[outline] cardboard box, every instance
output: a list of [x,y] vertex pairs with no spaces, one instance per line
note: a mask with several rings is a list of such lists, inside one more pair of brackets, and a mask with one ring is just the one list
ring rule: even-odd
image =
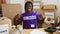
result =
[[[0,30],[0,34],[3,33],[5,34],[9,32],[10,33],[11,27],[12,26],[12,22],[11,19],[9,19],[5,17],[0,17],[0,29],[2,29]],[[5,31],[3,32],[3,31]],[[2,31],[1,31],[2,30]],[[5,32],[5,33],[4,32]]]
[[56,10],[57,9],[56,5],[50,5],[52,4],[48,5],[44,5],[43,8],[44,9],[51,9]]
[[[44,11],[43,14],[45,17],[49,15],[50,18],[51,16],[54,21],[56,18],[56,11],[52,10],[42,10]],[[48,27],[52,25],[48,23],[47,23],[45,24],[43,24],[44,29],[46,27]],[[49,13],[49,14],[48,15],[48,13]],[[46,14],[46,15],[45,16],[45,14]]]
[[[57,10],[56,5],[44,5],[42,9],[43,11],[44,17],[46,12],[47,13],[48,13],[50,14],[49,15],[53,13],[53,19],[57,18],[56,17],[57,12],[56,14]],[[48,14],[47,14],[47,15],[48,15]]]
[[[56,19],[56,15],[57,11],[55,10],[43,10],[43,13],[45,17],[46,15],[44,14],[48,13],[49,13],[49,15],[51,14],[54,20],[55,17]],[[47,14],[47,15],[48,15],[48,14]]]
[[13,20],[14,18],[17,14],[21,14],[22,13],[20,4],[2,4],[2,12],[4,17],[7,17]]
[[[33,6],[34,4],[35,3],[35,6],[37,6],[36,8],[33,8],[35,9],[40,9],[38,10],[42,9],[43,5],[43,2],[38,2],[33,2]],[[40,6],[38,7],[40,8],[37,8],[38,6]]]
[[38,9],[36,8],[32,10],[35,11],[39,14],[42,14],[43,16],[43,9],[42,11],[43,3],[43,2],[38,3],[40,4],[39,8]]
[[32,10],[38,13],[38,14],[42,14],[43,16],[43,10],[36,9]]

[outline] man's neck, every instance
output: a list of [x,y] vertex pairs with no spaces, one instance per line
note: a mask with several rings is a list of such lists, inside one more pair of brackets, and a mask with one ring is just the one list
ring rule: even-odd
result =
[[32,11],[28,12],[25,13],[32,13]]

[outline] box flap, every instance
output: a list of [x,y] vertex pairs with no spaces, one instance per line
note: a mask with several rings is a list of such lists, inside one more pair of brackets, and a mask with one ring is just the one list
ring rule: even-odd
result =
[[45,5],[41,8],[45,10],[46,9],[57,9],[56,5]]

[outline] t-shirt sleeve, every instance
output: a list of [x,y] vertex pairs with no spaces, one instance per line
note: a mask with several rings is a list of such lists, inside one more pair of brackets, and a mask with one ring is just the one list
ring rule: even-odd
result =
[[40,16],[37,14],[36,13],[37,19],[38,20],[40,20]]
[[22,22],[23,18],[23,15],[20,15],[19,17],[19,21],[20,19]]

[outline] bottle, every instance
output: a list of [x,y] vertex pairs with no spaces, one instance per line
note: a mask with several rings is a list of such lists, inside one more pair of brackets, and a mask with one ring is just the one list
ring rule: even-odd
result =
[[23,29],[22,25],[17,25],[17,29],[19,30],[20,34],[23,34]]

